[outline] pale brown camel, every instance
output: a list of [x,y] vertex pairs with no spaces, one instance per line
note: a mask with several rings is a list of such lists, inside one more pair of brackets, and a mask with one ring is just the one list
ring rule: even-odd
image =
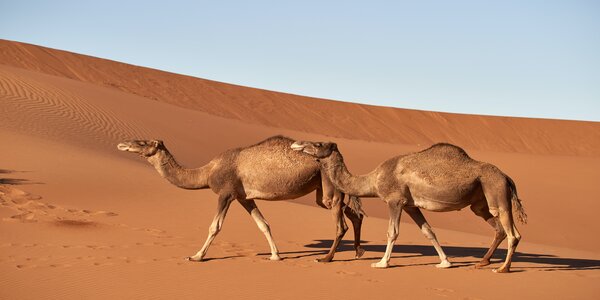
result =
[[279,252],[272,238],[269,226],[256,205],[254,199],[271,200],[294,199],[316,190],[317,203],[323,207],[332,209],[336,225],[336,237],[328,253],[317,261],[327,262],[331,261],[338,245],[348,228],[344,220],[343,213],[352,221],[354,231],[356,258],[360,258],[364,252],[360,245],[360,236],[363,217],[359,198],[350,196],[348,206],[344,202],[344,195],[335,189],[325,176],[321,176],[319,165],[312,156],[291,150],[291,146],[294,140],[281,136],[274,136],[254,145],[242,148],[231,149],[219,155],[203,167],[192,169],[188,169],[179,165],[161,140],[143,140],[129,141],[118,144],[118,150],[137,153],[148,160],[164,178],[178,187],[185,189],[210,189],[219,196],[217,213],[209,229],[209,234],[203,248],[188,259],[192,261],[202,261],[213,240],[220,231],[228,209],[232,201],[236,200],[247,210],[266,237],[271,249],[271,260],[280,260]]
[[444,212],[458,210],[470,205],[471,210],[490,224],[497,232],[490,248],[476,268],[490,264],[489,260],[500,243],[508,236],[508,251],[504,265],[493,271],[501,273],[509,272],[513,255],[521,237],[513,221],[512,209],[516,211],[516,216],[522,223],[526,223],[526,215],[519,199],[513,180],[493,165],[471,159],[464,150],[451,144],[440,143],[420,152],[394,157],[382,163],[374,170],[366,175],[356,176],[350,174],[335,143],[297,141],[292,145],[292,149],[312,155],[320,161],[323,175],[328,177],[337,189],[348,195],[363,197],[379,197],[387,203],[390,214],[386,252],[380,261],[371,265],[376,268],[388,268],[392,249],[398,235],[399,221],[402,210],[421,208],[438,212]]

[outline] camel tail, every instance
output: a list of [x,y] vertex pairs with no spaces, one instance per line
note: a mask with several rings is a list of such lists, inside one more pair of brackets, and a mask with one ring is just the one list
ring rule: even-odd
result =
[[522,204],[521,199],[518,198],[517,193],[516,186],[514,182],[510,177],[506,176],[511,192],[511,198],[513,210],[513,216],[517,216],[515,217],[521,222],[519,223],[526,224],[527,222],[527,214],[526,214]]
[[362,202],[360,198],[359,197],[350,195],[349,198],[349,203],[348,205],[351,210],[357,215],[363,217],[367,216],[363,209],[362,208]]

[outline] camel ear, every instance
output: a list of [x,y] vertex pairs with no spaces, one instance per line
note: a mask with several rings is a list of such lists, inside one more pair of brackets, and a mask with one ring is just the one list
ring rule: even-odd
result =
[[332,143],[331,146],[331,150],[334,151],[338,150],[337,144],[336,143]]

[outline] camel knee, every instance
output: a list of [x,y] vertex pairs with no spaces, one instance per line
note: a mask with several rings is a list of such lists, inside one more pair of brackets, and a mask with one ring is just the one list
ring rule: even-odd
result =
[[209,229],[209,235],[213,236],[219,233],[220,232],[220,228],[217,226],[211,226]]
[[520,233],[516,232],[515,233],[515,238],[518,242],[519,241],[521,240],[521,236]]
[[519,236],[515,235],[516,236],[510,236],[508,241],[509,245],[509,247],[516,247],[519,243],[521,238],[519,234]]
[[489,224],[493,224],[495,231],[495,238],[499,240],[503,240],[507,237],[507,233],[506,232],[500,224],[496,223],[491,223]]
[[343,237],[347,231],[348,230],[348,226],[345,224],[342,225],[344,226],[337,226],[337,230],[336,233],[337,237]]
[[209,235],[213,236],[217,234],[221,231],[222,226],[223,225],[218,222],[214,222],[209,228]]
[[503,231],[496,231],[496,235],[495,238],[499,240],[504,240],[507,236],[507,234]]
[[513,223],[513,233],[516,239],[518,239],[520,242],[521,238],[521,235],[519,231],[517,230],[516,225],[515,227]]
[[268,223],[264,222],[263,223],[259,223],[258,226],[260,230],[264,233],[269,233],[270,231],[270,227]]

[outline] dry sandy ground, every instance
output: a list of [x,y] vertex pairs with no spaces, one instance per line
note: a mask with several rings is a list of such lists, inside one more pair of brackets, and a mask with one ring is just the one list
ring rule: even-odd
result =
[[[487,117],[420,112],[333,102],[238,87],[22,44],[0,41],[0,174],[0,299],[162,298],[327,299],[334,297],[356,299],[392,296],[412,298],[477,299],[525,298],[598,299],[600,292],[599,226],[595,221],[600,191],[600,127],[599,123]],[[304,139],[337,141],[351,171],[357,174],[367,172],[389,156],[421,149],[436,141],[452,141],[464,146],[474,158],[494,163],[515,180],[531,223],[518,226],[524,237],[514,261],[511,275],[490,272],[504,257],[505,242],[491,267],[480,270],[472,268],[492,241],[492,229],[468,210],[448,213],[425,213],[455,267],[440,271],[433,266],[439,261],[434,250],[409,219],[405,217],[389,270],[374,270],[368,265],[381,257],[385,248],[386,210],[380,199],[363,199],[368,215],[362,233],[367,252],[361,260],[353,260],[350,231],[333,263],[321,264],[312,261],[327,251],[335,230],[330,211],[315,207],[312,194],[295,201],[257,202],[271,226],[284,260],[279,262],[268,261],[268,244],[246,211],[233,204],[222,231],[208,253],[209,260],[201,263],[186,262],[183,258],[196,252],[204,241],[216,207],[216,196],[210,191],[185,191],[168,184],[141,158],[115,150],[119,141],[132,138],[161,138],[184,166],[199,166],[226,149],[252,144],[276,133]]]

